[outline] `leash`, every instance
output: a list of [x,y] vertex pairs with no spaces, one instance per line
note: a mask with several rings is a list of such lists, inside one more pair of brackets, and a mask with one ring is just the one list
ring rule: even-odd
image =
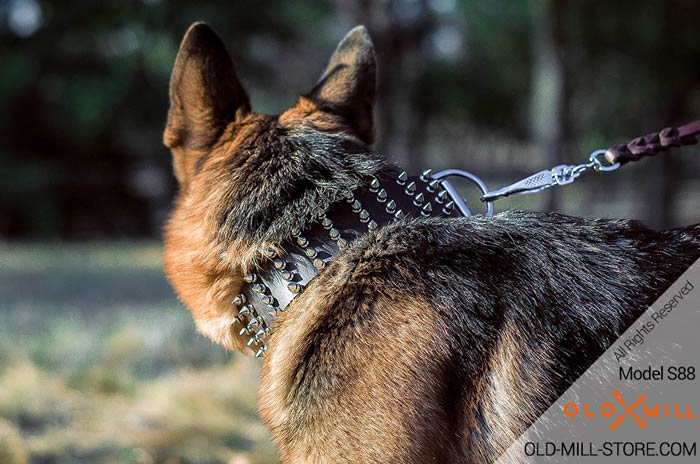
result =
[[482,180],[473,174],[457,169],[449,169],[433,174],[431,169],[410,178],[405,171],[394,177],[372,177],[363,179],[358,188],[331,199],[329,208],[304,223],[276,248],[269,248],[258,257],[255,270],[245,276],[242,291],[231,301],[237,313],[231,327],[239,336],[248,337],[247,344],[258,358],[268,350],[266,341],[271,334],[276,318],[337,255],[348,248],[351,242],[363,235],[374,232],[384,225],[410,217],[470,217],[472,212],[449,178],[458,177],[469,180],[482,192],[481,200],[486,204],[485,216],[492,216],[494,212],[494,201],[515,194],[529,194],[541,191],[556,185],[568,185],[587,171],[606,172],[617,170],[626,163],[676,147],[695,144],[695,138],[700,132],[700,120],[677,128],[668,128],[607,149],[594,151],[585,163],[574,165],[560,165],[534,174],[501,189],[490,191]]
[[673,127],[668,127],[658,132],[635,138],[628,143],[615,145],[609,148],[592,152],[586,163],[574,165],[563,164],[538,172],[505,187],[484,194],[480,199],[485,202],[491,202],[515,194],[529,194],[536,193],[556,185],[566,185],[573,182],[584,173],[591,170],[598,172],[607,172],[614,171],[629,162],[637,161],[646,156],[652,156],[675,147],[697,144],[696,136],[700,134],[700,119],[677,128]]

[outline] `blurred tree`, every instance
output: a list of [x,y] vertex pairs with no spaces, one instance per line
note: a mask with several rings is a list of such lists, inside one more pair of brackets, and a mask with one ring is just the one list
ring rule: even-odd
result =
[[[434,0],[282,1],[186,2],[182,0],[103,1],[0,0],[0,238],[158,236],[176,187],[170,168],[170,157],[159,141],[167,108],[167,81],[180,38],[189,24],[197,19],[210,22],[228,45],[257,111],[276,113],[293,103],[296,94],[309,90],[338,39],[356,23],[366,23],[376,42],[380,67],[377,149],[414,170],[448,164],[476,166],[484,174],[506,180],[534,167],[579,159],[580,153],[621,141],[643,132],[692,119],[700,114],[700,33],[694,20],[700,12],[700,3],[690,0],[650,0],[642,5],[631,0],[566,2],[562,0]],[[557,202],[553,190],[543,195],[540,207],[571,212],[640,217],[660,226],[679,222],[677,203],[698,179],[693,169],[679,170],[673,156],[632,168],[619,175],[620,182],[628,182],[627,171],[648,183],[644,197],[603,199],[602,178],[590,178],[577,197]]]

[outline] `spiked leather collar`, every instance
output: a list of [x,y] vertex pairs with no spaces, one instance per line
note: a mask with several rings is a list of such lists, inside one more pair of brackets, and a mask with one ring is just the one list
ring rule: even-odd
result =
[[[487,192],[486,186],[476,177],[464,171],[448,170],[433,175],[430,169],[417,176],[409,177],[405,171],[393,179],[380,180],[373,177],[367,180],[367,187],[347,192],[343,199],[331,205],[327,211],[320,211],[316,219],[304,230],[298,229],[281,245],[281,251],[270,249],[265,252],[265,259],[255,273],[250,273],[244,277],[245,284],[241,292],[232,302],[238,309],[238,315],[234,323],[235,327],[240,327],[239,336],[248,336],[248,345],[259,358],[267,349],[266,340],[273,328],[275,319],[298,294],[302,293],[309,282],[355,239],[386,224],[407,217],[455,217],[472,215],[464,201],[445,177],[455,175],[467,178],[478,185],[483,193]],[[488,204],[487,214],[493,213],[492,203]]]

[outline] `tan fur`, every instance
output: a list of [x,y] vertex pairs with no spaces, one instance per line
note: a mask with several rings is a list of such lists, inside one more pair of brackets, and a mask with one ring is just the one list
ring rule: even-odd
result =
[[[375,309],[376,321],[367,332],[354,334],[353,343],[342,347],[336,356],[342,360],[342,382],[330,385],[319,385],[314,404],[300,400],[302,396],[296,390],[299,382],[297,371],[311,332],[318,329],[325,319],[335,311],[339,303],[337,296],[343,287],[356,285],[362,269],[354,269],[352,264],[341,257],[310,286],[308,290],[291,304],[270,341],[270,350],[263,367],[259,406],[262,417],[278,436],[283,463],[347,462],[352,450],[361,447],[372,462],[413,462],[411,451],[416,444],[428,439],[418,434],[426,413],[421,407],[424,399],[435,396],[435,383],[419,381],[427,375],[439,376],[437,368],[448,354],[442,345],[433,342],[446,336],[446,329],[442,322],[425,311],[428,302],[414,299],[398,306],[392,298],[378,301]],[[306,425],[298,430],[288,430],[289,422]],[[394,408],[398,397],[406,408]],[[416,331],[417,326],[431,329]],[[433,411],[434,416],[440,416],[440,411]],[[406,295],[394,295],[403,299]]]

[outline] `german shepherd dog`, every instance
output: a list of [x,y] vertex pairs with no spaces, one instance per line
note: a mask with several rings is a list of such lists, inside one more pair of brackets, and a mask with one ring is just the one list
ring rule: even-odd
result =
[[[700,225],[659,232],[627,220],[586,219],[551,213],[509,211],[491,217],[445,218],[407,218],[360,237],[330,263],[286,309],[271,334],[262,368],[258,410],[277,441],[283,463],[485,463],[494,461],[700,254]],[[229,349],[246,350],[232,299],[241,291],[244,275],[259,265],[263,250],[280,245],[296,227],[305,227],[336,193],[359,187],[367,176],[394,173],[396,168],[370,150],[376,66],[373,47],[365,27],[356,27],[342,40],[317,85],[281,115],[254,114],[224,44],[208,25],[196,23],[187,31],[178,53],[170,83],[170,107],[163,142],[171,149],[180,192],[165,231],[165,268],[170,281],[191,312],[200,332]]]

